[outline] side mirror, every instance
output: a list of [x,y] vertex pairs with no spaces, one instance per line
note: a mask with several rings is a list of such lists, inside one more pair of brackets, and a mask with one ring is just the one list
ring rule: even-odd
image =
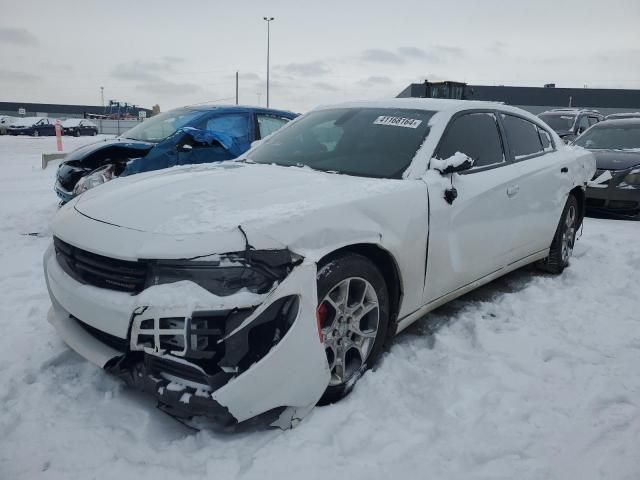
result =
[[188,152],[192,151],[193,148],[192,145],[188,144],[181,144],[183,145],[178,145],[177,148],[178,152]]
[[430,164],[432,169],[436,170],[443,175],[469,170],[474,165],[474,159],[465,154],[457,151],[453,156],[443,160],[435,158],[432,158]]

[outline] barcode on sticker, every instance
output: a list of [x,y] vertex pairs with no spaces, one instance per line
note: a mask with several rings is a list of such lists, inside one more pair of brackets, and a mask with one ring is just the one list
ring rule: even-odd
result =
[[402,117],[388,116],[379,116],[373,123],[377,125],[383,125],[396,126],[408,128],[416,128],[423,122],[420,120]]

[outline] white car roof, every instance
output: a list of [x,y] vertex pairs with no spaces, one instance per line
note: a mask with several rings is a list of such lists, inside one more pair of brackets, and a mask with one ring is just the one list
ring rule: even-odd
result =
[[393,98],[395,99],[372,101],[360,101],[329,105],[323,105],[316,109],[343,108],[355,108],[359,107],[364,108],[392,108],[415,109],[440,112],[454,113],[465,110],[472,109],[498,109],[506,111],[511,111],[519,113],[524,112],[522,109],[506,105],[500,102],[496,102],[465,100],[414,98]]
[[507,113],[513,113],[524,117],[539,125],[544,125],[540,118],[525,110],[498,102],[463,100],[417,98],[395,98],[387,100],[347,102],[339,104],[318,106],[315,110],[320,110],[336,108],[392,108],[413,109],[429,111],[433,111],[442,115],[434,115],[434,118],[428,123],[433,124],[449,118],[453,115],[461,111],[477,109],[481,109],[498,110]]

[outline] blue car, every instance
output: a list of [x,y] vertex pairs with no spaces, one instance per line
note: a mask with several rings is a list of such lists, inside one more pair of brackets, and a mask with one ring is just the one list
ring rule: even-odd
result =
[[62,203],[66,203],[74,197],[115,177],[162,169],[178,165],[218,162],[235,158],[247,151],[253,141],[261,139],[274,132],[298,115],[289,111],[238,106],[190,106],[172,110],[152,117],[116,138],[83,146],[68,154],[58,168],[55,190]]

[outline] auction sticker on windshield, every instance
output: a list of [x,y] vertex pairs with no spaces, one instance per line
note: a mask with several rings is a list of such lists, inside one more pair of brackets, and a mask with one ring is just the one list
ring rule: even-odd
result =
[[386,125],[403,127],[410,128],[417,128],[422,122],[422,120],[401,117],[389,116],[380,116],[372,123],[378,125]]

